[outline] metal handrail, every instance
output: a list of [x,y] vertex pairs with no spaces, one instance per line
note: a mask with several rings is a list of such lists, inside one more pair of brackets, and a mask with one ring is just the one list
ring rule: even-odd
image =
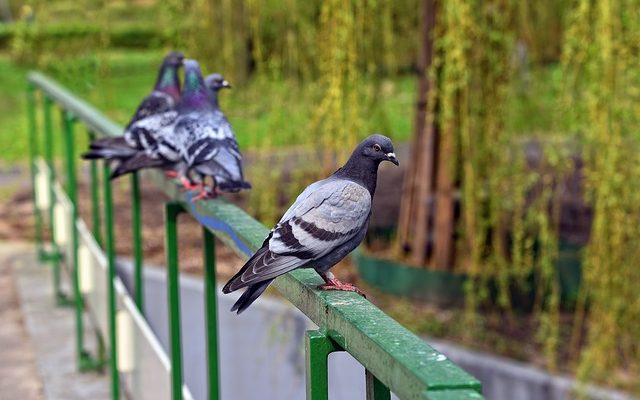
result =
[[[388,398],[389,389],[403,399],[444,399],[481,398],[481,383],[361,296],[353,293],[320,291],[315,288],[323,282],[317,273],[310,269],[292,271],[276,279],[273,284],[277,291],[321,328],[307,334],[308,398],[326,398],[326,355],[331,352],[343,350],[348,352],[366,368],[367,376],[368,398]],[[231,248],[243,259],[248,259],[261,245],[269,230],[242,210],[222,199],[202,201],[195,203],[191,201],[193,194],[181,191],[174,182],[168,181],[158,172],[151,172],[147,175],[156,182],[174,202],[178,204],[207,230]],[[119,125],[51,79],[38,72],[30,72],[27,80],[65,111],[87,126],[91,133],[97,136],[117,136],[122,134],[123,127]],[[205,238],[205,243],[213,244],[213,240]]]

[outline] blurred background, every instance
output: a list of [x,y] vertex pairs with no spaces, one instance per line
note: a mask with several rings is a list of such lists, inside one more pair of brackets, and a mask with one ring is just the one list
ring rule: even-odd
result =
[[[192,1],[0,0],[0,127],[0,162],[5,184],[0,189],[0,238],[30,237],[28,191],[24,186],[28,155],[24,93],[27,70],[41,69],[120,123],[126,123],[142,97],[151,90],[163,54],[175,48],[200,61],[205,72],[221,72],[234,87],[221,95],[221,104],[235,130],[241,148],[247,159],[247,172],[253,191],[230,198],[270,227],[305,185],[334,171],[348,156],[355,143],[375,131],[393,138],[402,168],[383,167],[367,244],[336,273],[363,286],[377,305],[415,332],[530,363],[554,373],[575,375],[579,380],[640,394],[640,245],[640,166],[637,155],[640,142],[640,2],[636,0],[542,0],[534,2],[501,0],[310,0],[196,0]],[[160,221],[155,232],[150,224],[144,234],[147,258],[163,253]],[[186,261],[184,267],[198,275],[200,265]],[[240,266],[230,256],[227,277]],[[196,224],[192,251],[199,251]]]

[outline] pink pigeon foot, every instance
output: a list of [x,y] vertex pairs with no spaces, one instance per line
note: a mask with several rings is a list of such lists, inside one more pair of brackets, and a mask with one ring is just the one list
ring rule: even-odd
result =
[[182,184],[182,189],[186,191],[197,190],[202,190],[204,186],[200,183],[194,183],[190,181],[190,180],[183,176],[182,177],[181,175],[180,180]]
[[200,200],[205,199],[212,199],[216,198],[218,194],[214,191],[209,193],[206,189],[202,188],[201,188],[200,192],[190,200],[192,201],[190,202],[194,203]]
[[321,290],[332,290],[353,292],[357,293],[362,296],[366,298],[366,294],[352,284],[339,281],[330,271],[324,274],[320,274],[323,279],[326,283],[317,287]]

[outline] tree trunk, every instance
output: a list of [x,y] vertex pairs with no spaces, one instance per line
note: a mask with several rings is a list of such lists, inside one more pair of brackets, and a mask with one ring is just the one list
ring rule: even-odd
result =
[[428,122],[428,105],[429,91],[433,84],[427,75],[433,60],[433,31],[435,24],[435,0],[424,0],[422,10],[421,45],[417,61],[418,87],[416,110],[414,125],[414,135],[411,148],[411,154],[405,176],[398,228],[398,240],[399,250],[405,254],[409,252],[411,261],[418,264],[424,264],[426,260],[430,212],[429,197],[432,192],[434,177],[434,157],[435,153],[434,140],[435,127],[432,122]]

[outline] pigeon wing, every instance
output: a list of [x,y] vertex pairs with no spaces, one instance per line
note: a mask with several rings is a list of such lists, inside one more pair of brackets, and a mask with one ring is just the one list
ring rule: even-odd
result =
[[371,196],[367,189],[352,181],[340,179],[329,178],[305,190],[276,227],[273,237],[269,244],[270,250],[276,254],[299,255],[310,260],[317,260],[356,236],[366,224],[371,210]]
[[153,115],[163,113],[172,110],[175,106],[175,100],[168,94],[158,91],[154,91],[146,97],[138,107],[134,115],[126,127],[128,128],[136,122],[149,117]]
[[148,155],[152,157],[157,157],[161,155],[167,159],[172,160],[176,159],[166,156],[160,148],[160,143],[166,139],[172,137],[174,132],[174,127],[178,117],[178,111],[171,110],[145,118],[134,123],[124,132],[125,139],[131,146],[143,151]]

